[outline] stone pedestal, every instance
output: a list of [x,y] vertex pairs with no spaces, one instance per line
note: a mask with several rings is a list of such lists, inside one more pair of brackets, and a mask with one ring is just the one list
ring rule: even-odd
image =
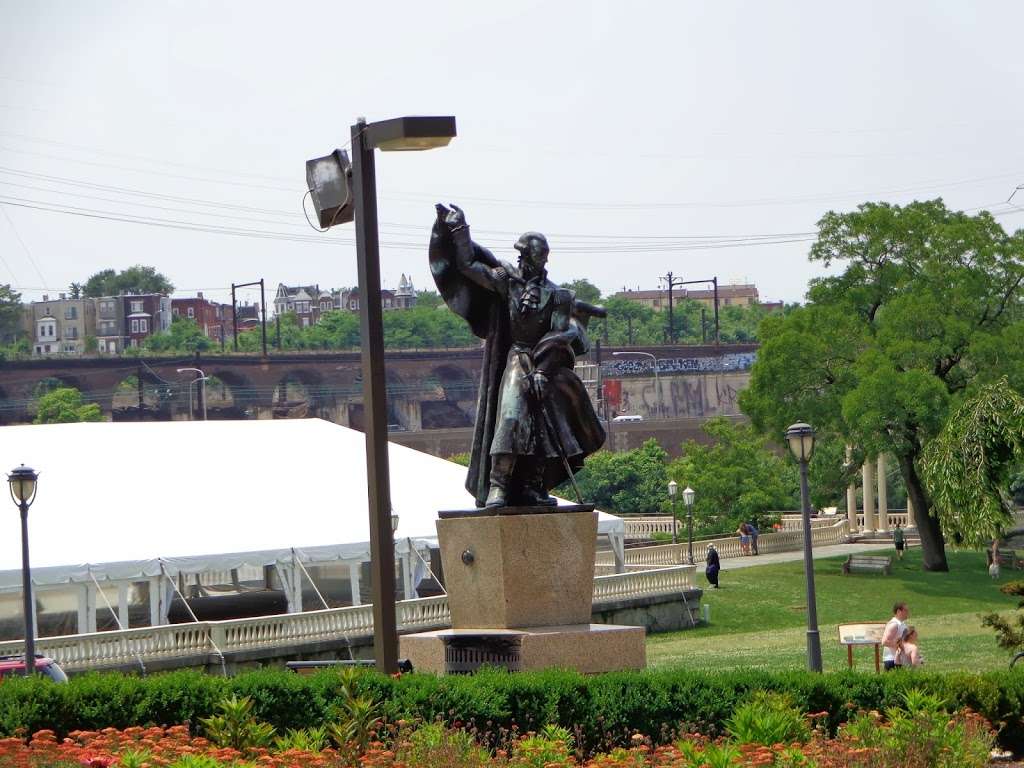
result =
[[439,673],[467,673],[488,665],[516,671],[556,667],[591,673],[645,667],[645,628],[591,623],[597,526],[597,515],[592,506],[582,505],[554,511],[552,507],[441,512],[437,527],[453,629],[407,635],[400,638],[400,652],[419,671]]
[[547,507],[544,513],[441,519],[436,523],[453,628],[507,628],[588,624],[591,616],[598,513],[593,511],[553,512]]

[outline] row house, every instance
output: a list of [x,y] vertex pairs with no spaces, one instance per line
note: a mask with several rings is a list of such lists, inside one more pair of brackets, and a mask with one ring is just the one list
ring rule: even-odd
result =
[[170,298],[160,294],[129,294],[125,295],[101,297],[94,300],[96,304],[96,324],[97,350],[102,354],[118,354],[130,347],[138,347],[150,336],[168,330],[172,319]]
[[[740,306],[747,307],[760,304],[759,293],[756,285],[749,284],[718,285],[718,300],[720,306]],[[613,298],[622,298],[658,311],[667,309],[669,304],[669,293],[667,289],[643,290],[624,290],[615,294]],[[688,299],[696,301],[709,309],[714,309],[715,293],[711,287],[706,289],[675,289],[672,294],[673,303]]]
[[196,297],[192,298],[171,299],[171,306],[172,318],[179,317],[195,321],[202,332],[209,339],[220,342],[231,338],[233,334],[231,305],[206,300],[202,292],[198,292]]
[[314,325],[318,322],[322,313],[335,308],[335,300],[331,291],[322,291],[318,285],[302,286],[287,286],[280,282],[274,300],[274,310],[276,315],[282,315],[286,313],[295,313],[302,328]]
[[[385,311],[395,309],[410,309],[416,305],[416,293],[411,278],[407,277],[402,273],[397,290],[382,289],[380,294],[382,307]],[[360,306],[359,292],[358,288],[335,290],[335,309],[347,311],[358,311]]]
[[32,302],[25,307],[25,328],[32,345],[33,355],[43,357],[58,355],[81,356],[85,351],[85,338],[96,334],[96,308],[92,299],[70,299],[62,292],[55,301],[45,294],[40,302]]

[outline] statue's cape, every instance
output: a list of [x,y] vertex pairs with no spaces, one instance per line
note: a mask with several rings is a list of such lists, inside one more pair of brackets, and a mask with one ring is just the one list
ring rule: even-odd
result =
[[[473,333],[485,340],[470,465],[466,485],[479,507],[484,504],[489,488],[491,443],[494,435],[501,381],[511,343],[508,312],[504,299],[467,279],[457,268],[455,245],[445,225],[435,220],[429,247],[430,268],[440,294],[449,308],[468,322]],[[543,339],[535,351],[535,363],[548,374],[550,404],[547,410],[554,420],[552,427],[557,433],[574,435],[583,452],[567,458],[573,473],[582,468],[585,457],[599,449],[605,440],[605,434],[584,386],[572,369],[576,352],[586,352],[586,342],[581,328],[578,335],[569,341]],[[568,476],[560,458],[546,460],[545,485],[550,489],[564,482]],[[473,243],[474,259],[491,267],[502,266],[491,252]]]

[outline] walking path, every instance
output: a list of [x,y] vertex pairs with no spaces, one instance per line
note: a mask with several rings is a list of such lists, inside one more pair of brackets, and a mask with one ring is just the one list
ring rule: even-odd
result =
[[[722,571],[768,564],[798,561],[803,560],[803,550],[794,550],[761,555],[721,559]],[[814,547],[813,552],[814,559],[847,555],[882,550],[887,550],[895,558],[895,551],[892,543],[879,542],[867,544],[844,544]]]

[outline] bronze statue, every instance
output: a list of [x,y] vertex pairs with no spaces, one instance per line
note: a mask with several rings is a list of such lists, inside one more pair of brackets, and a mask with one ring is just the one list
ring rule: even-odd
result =
[[474,334],[485,340],[484,355],[470,467],[466,485],[479,507],[556,505],[556,500],[547,493],[581,468],[585,457],[600,448],[606,436],[584,387],[573,371],[576,357],[590,349],[585,329],[590,316],[604,317],[604,309],[576,299],[573,291],[559,287],[547,279],[548,242],[541,233],[527,232],[514,244],[519,253],[518,266],[497,260],[491,252],[472,241],[463,211],[453,204],[450,209],[438,203],[429,248],[430,267],[440,293],[449,308],[468,322]]

